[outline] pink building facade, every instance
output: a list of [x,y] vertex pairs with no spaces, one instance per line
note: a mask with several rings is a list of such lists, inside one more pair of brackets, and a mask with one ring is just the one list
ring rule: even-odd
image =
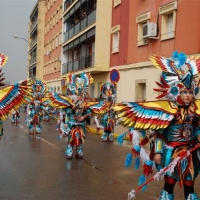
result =
[[[118,69],[120,73],[120,81],[117,89],[118,97],[118,101],[125,100],[132,101],[139,100],[151,100],[155,98],[156,94],[154,94],[152,88],[156,87],[155,82],[158,79],[160,71],[154,68],[149,60],[149,56],[155,54],[167,56],[171,56],[173,51],[183,52],[188,55],[195,55],[200,53],[200,29],[198,28],[200,24],[199,20],[200,14],[199,10],[200,6],[200,1],[178,0],[180,1],[164,0],[163,1],[157,0],[153,1],[149,0],[113,0],[111,34],[111,44],[110,67]],[[126,94],[124,92],[124,88],[128,88]]]
[[62,34],[62,7],[63,1],[61,0],[46,0],[45,5],[45,25],[44,46],[44,61],[43,76],[43,80],[47,82],[48,86],[53,88],[54,92],[61,92],[61,80],[60,76],[61,64],[61,56]]

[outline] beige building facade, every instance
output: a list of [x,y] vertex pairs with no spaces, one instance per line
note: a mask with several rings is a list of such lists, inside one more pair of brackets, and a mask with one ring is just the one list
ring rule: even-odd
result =
[[[75,1],[68,0],[64,1],[63,24],[63,32],[62,55],[62,64],[61,77],[65,79],[67,72],[73,71],[77,74],[84,72],[90,72],[90,73],[94,79],[94,82],[90,89],[90,95],[96,97],[98,92],[98,79],[104,76],[105,72],[109,73],[110,57],[110,37],[111,17],[112,1],[98,0],[90,0],[88,1],[84,0],[80,1],[76,0]],[[106,80],[105,78],[102,79]]]
[[43,57],[44,53],[44,22],[45,4],[45,0],[38,0],[30,15],[29,32],[29,39],[28,37],[29,44],[28,61],[29,59],[28,69],[28,73],[27,78],[30,78],[39,80],[43,80],[43,69],[44,61]]

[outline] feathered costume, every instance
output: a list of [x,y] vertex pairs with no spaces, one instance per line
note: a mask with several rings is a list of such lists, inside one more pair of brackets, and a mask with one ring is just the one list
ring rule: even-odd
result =
[[42,128],[41,123],[43,119],[43,110],[50,100],[49,99],[49,89],[46,84],[47,83],[39,80],[29,80],[28,83],[29,87],[33,88],[32,89],[32,93],[28,96],[26,98],[27,103],[28,101],[27,109],[27,113],[25,121],[27,125],[29,128],[29,134],[35,136],[41,134],[41,132]]
[[27,84],[27,81],[21,81],[13,85],[7,86],[5,86],[4,79],[1,67],[4,66],[8,58],[4,54],[0,54],[0,97],[0,136],[4,135],[3,134],[3,132],[2,121],[8,118],[8,117],[11,113],[14,110],[18,110],[20,106],[24,103],[25,103],[25,97],[29,95],[30,95],[31,89]]
[[109,108],[107,112],[106,112],[102,115],[97,116],[97,114],[94,118],[95,123],[97,127],[97,134],[102,127],[103,131],[104,129],[103,134],[101,137],[102,141],[105,142],[110,141],[108,142],[113,142],[114,138],[113,135],[115,127],[115,117],[114,112],[112,108],[113,105],[114,107],[116,96],[116,84],[111,82],[105,82],[107,83],[103,83],[100,85],[100,89],[101,93],[99,98],[99,102],[107,102],[107,103],[109,106]]
[[59,140],[64,136],[67,136],[68,144],[65,151],[67,158],[73,158],[73,147],[75,147],[75,155],[80,158],[84,157],[83,156],[83,151],[82,144],[84,140],[86,132],[86,128],[85,123],[86,118],[91,115],[91,112],[102,114],[108,110],[108,104],[105,102],[90,102],[86,101],[87,95],[84,89],[90,85],[94,81],[89,73],[83,73],[79,76],[76,76],[73,72],[69,72],[66,77],[67,81],[67,94],[63,95],[54,93],[49,99],[50,99],[49,105],[52,107],[61,109],[60,115],[60,119],[58,122],[57,128],[60,132]]
[[[157,180],[164,176],[165,182],[164,189],[161,191],[160,200],[173,200],[174,198],[173,189],[176,182],[179,182],[180,186],[184,186],[186,200],[193,199],[197,200],[198,198],[194,190],[194,181],[200,170],[200,152],[198,146],[200,142],[200,130],[199,126],[200,108],[200,100],[194,99],[198,96],[200,83],[197,75],[200,73],[200,58],[189,58],[183,53],[174,52],[171,58],[168,58],[161,56],[154,55],[149,58],[155,66],[163,71],[160,78],[160,82],[156,82],[159,87],[153,90],[159,92],[158,99],[163,98],[165,99],[152,102],[123,102],[114,107],[114,110],[121,114],[118,115],[122,120],[123,125],[130,128],[128,132],[131,136],[132,142],[133,142],[132,153],[127,155],[126,162],[126,166],[130,166],[133,155],[135,159],[135,168],[138,169],[141,160],[143,164],[143,174],[139,180],[139,185],[142,185],[143,190],[147,187],[146,177],[152,173],[154,164],[158,170],[158,173],[152,178]],[[143,146],[148,143],[150,141],[150,155],[147,154]],[[134,196],[134,192],[138,190],[138,189],[129,192],[129,200]],[[122,139],[126,133],[119,136],[118,141],[122,144]],[[162,159],[159,161],[154,162],[155,158]]]

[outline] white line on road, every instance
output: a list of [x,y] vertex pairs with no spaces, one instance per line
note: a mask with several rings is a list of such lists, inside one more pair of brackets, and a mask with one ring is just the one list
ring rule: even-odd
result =
[[[53,148],[58,150],[61,151],[61,149],[60,149],[54,144],[48,141],[43,138],[36,136],[36,139],[38,139],[46,143],[47,144],[48,144],[53,147]],[[23,126],[20,124],[19,123],[19,127],[26,133],[27,133],[27,129]]]

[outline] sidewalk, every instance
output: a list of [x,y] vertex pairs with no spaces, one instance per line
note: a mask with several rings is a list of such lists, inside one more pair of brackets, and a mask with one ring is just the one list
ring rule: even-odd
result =
[[[96,125],[94,124],[90,124],[92,125],[86,125],[86,130],[91,133],[99,135],[102,135],[103,133],[103,129],[99,129],[101,130],[97,132]],[[118,126],[113,135],[115,139],[119,136],[117,135],[119,135],[128,131],[128,128],[122,126]],[[131,140],[129,138],[129,136],[127,136],[123,139],[127,140]]]

